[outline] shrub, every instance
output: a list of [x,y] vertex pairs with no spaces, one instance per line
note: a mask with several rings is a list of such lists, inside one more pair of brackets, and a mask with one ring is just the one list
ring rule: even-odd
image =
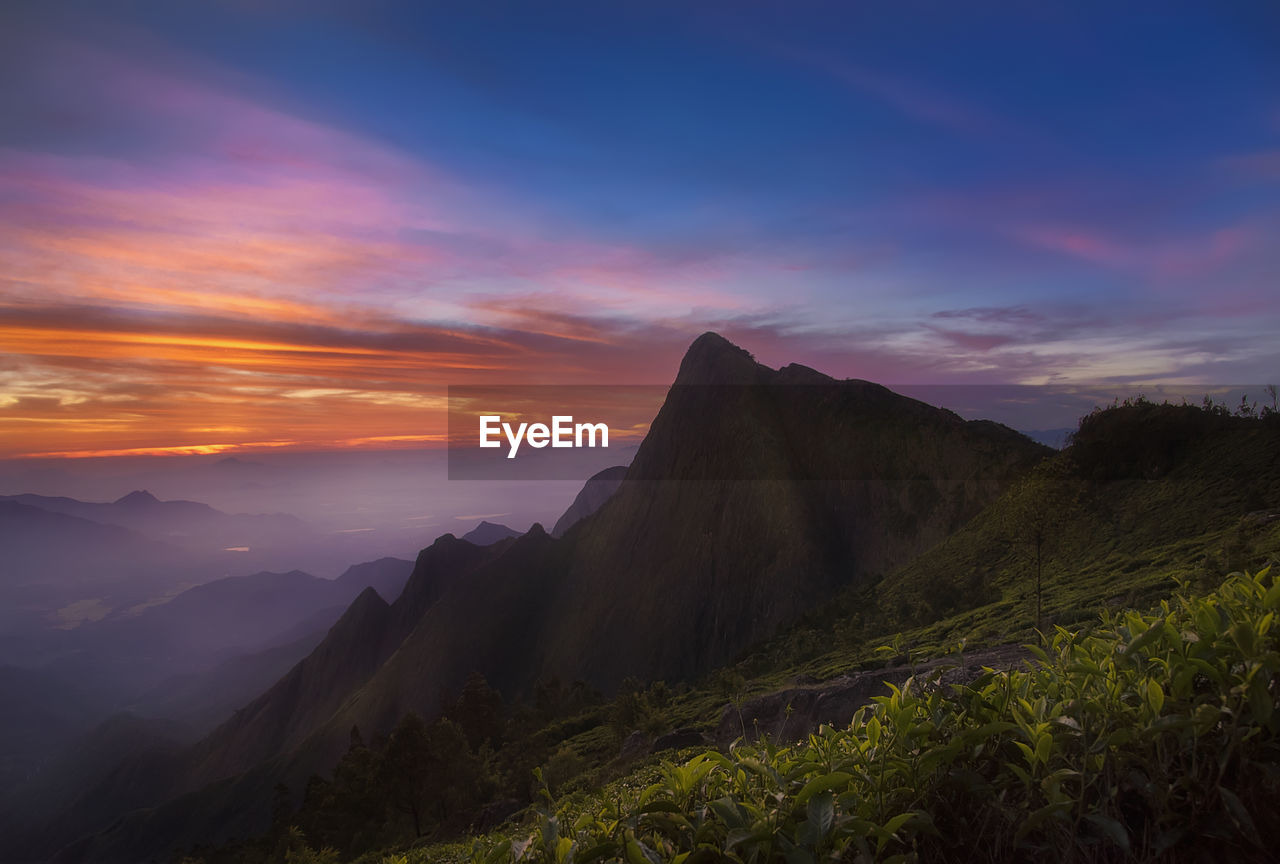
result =
[[1059,627],[1027,668],[985,674],[969,684],[945,684],[945,670],[935,669],[859,711],[848,729],[823,728],[798,745],[783,746],[767,741],[704,753],[683,764],[664,763],[659,781],[644,788],[621,787],[556,805],[548,789],[532,834],[472,846],[475,864],[627,862],[631,864],[737,862],[898,861],[1045,861],[1270,860],[1266,839],[1280,830],[1280,753],[1277,697],[1280,651],[1275,618],[1280,605],[1280,587],[1266,570],[1254,576],[1234,574],[1209,596],[1189,597],[1187,588],[1149,614],[1109,613],[1086,634]]

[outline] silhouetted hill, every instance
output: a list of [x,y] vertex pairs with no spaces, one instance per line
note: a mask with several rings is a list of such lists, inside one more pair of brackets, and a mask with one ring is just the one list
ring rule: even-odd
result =
[[335,581],[340,586],[344,586],[353,596],[365,587],[372,587],[385,600],[390,603],[398,598],[414,568],[414,562],[392,557],[385,557],[380,559],[351,566]]
[[392,607],[371,588],[364,589],[317,647],[268,691],[243,708],[196,747],[193,779],[195,786],[239,772],[296,744],[299,730],[309,730],[325,720],[350,689],[367,678],[394,649],[394,636],[390,631]]
[[1015,614],[1031,626],[1025,610],[1034,590],[1033,553],[1028,540],[1039,525],[1044,538],[1042,577],[1056,599],[1043,610],[1049,621],[1071,621],[1092,617],[1105,600],[1130,602],[1167,593],[1171,575],[1214,584],[1229,572],[1266,563],[1249,558],[1253,549],[1268,549],[1266,536],[1280,523],[1280,414],[1263,422],[1190,406],[1141,402],[1097,412],[1083,419],[1070,447],[1042,464],[998,502],[935,549],[910,562],[876,587],[874,604],[864,597],[853,602],[889,627],[937,619],[970,610],[975,618]]
[[[136,705],[135,700],[178,705],[158,691],[164,681],[175,676],[199,676],[227,658],[301,640],[332,625],[355,596],[368,586],[393,598],[398,595],[413,565],[401,559],[388,558],[351,567],[337,580],[322,579],[299,571],[283,573],[263,572],[246,576],[219,579],[199,585],[132,615],[118,615],[79,627],[63,640],[63,653],[54,666],[72,680],[94,680],[96,688],[113,693],[119,706]],[[206,691],[204,703],[225,704],[226,696],[247,697],[259,693],[234,686],[229,693]],[[224,676],[203,679],[208,683],[235,684]],[[285,668],[306,654],[302,650]]]
[[551,532],[552,537],[561,537],[574,525],[595,512],[615,493],[626,477],[627,466],[615,466],[603,470],[589,478],[570,506],[556,522]]
[[481,522],[474,528],[463,535],[461,539],[480,546],[489,546],[508,538],[520,536],[520,532],[505,525],[490,522],[486,520]]

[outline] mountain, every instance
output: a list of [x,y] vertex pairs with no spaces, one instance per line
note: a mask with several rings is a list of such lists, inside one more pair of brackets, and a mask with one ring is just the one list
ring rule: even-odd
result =
[[295,517],[282,514],[228,514],[202,503],[183,500],[161,501],[145,490],[135,490],[110,503],[87,502],[65,497],[52,497],[29,494],[0,496],[0,502],[10,501],[55,513],[82,518],[101,524],[124,527],[150,538],[201,551],[217,551],[228,547],[280,542],[280,538],[309,534],[307,526]]
[[875,586],[874,597],[857,597],[856,606],[873,614],[883,627],[903,627],[984,607],[982,615],[1006,618],[1025,606],[1034,591],[1035,548],[1027,538],[1041,536],[1041,579],[1055,597],[1043,610],[1047,623],[1069,623],[1092,618],[1101,603],[1154,601],[1168,593],[1172,576],[1203,586],[1214,585],[1234,569],[1257,568],[1280,558],[1280,414],[1263,422],[1191,406],[1137,402],[1087,416],[1074,433],[1071,446],[1040,466],[994,505],[939,546],[918,557]]
[[30,663],[46,653],[49,626],[71,627],[156,603],[177,591],[239,570],[244,573],[282,559],[297,560],[299,551],[320,546],[308,528],[295,517],[230,515],[192,501],[160,501],[146,491],[135,491],[107,504],[28,494],[0,496],[0,547],[5,550],[5,563],[0,570],[0,626],[6,633],[23,632],[34,634],[25,651],[7,654],[2,660]]
[[505,525],[482,520],[475,528],[463,535],[461,539],[480,546],[488,546],[510,538],[520,536],[519,532]]
[[614,466],[603,470],[589,478],[570,506],[556,522],[551,532],[552,537],[562,537],[568,529],[597,511],[618,489],[627,475],[627,466]]
[[131,709],[145,716],[168,718],[201,735],[210,731],[270,687],[312,651],[324,638],[331,624],[340,618],[347,607],[328,607],[278,638],[280,643],[251,652],[238,654],[207,668],[170,677],[132,701]]
[[124,527],[96,522],[82,516],[43,509],[27,500],[38,496],[19,496],[15,498],[0,498],[0,548],[4,549],[5,559],[1,583],[5,586],[71,583],[96,578],[83,567],[84,561],[94,559],[109,572],[142,563],[153,564],[172,556],[172,550]]
[[[0,793],[0,833],[10,838],[21,837],[34,828],[54,810],[77,798],[81,790],[92,787],[123,765],[129,765],[136,785],[144,785],[150,778],[149,772],[161,767],[180,750],[178,741],[191,738],[186,729],[169,721],[142,718],[127,713],[112,716],[79,736],[55,758],[48,759],[37,776],[22,784],[3,785],[5,793]],[[68,826],[56,826],[51,834],[56,837],[58,830]]]
[[[60,748],[87,728],[85,716],[90,703],[79,691],[53,676],[12,666],[0,666],[0,790],[10,790],[38,775]],[[3,803],[4,792],[0,792],[0,803]]]
[[[202,786],[225,791],[229,779],[297,747],[376,671],[430,606],[494,552],[445,534],[420,553],[402,593],[390,605],[371,587],[362,591],[312,650],[266,690],[243,706],[200,741],[175,753],[142,752],[123,762],[71,802],[63,802],[64,810],[48,821],[48,827],[18,837],[33,858],[48,854],[52,837],[64,840],[67,825],[83,832],[101,829],[127,810],[157,805],[169,798],[185,795],[199,802]],[[253,793],[269,794],[279,777],[256,773],[266,786],[253,786]],[[305,766],[335,757],[326,750],[312,750]],[[369,573],[368,566],[347,571]]]
[[82,621],[100,619],[117,606],[135,604],[170,590],[179,572],[198,578],[206,573],[199,567],[179,569],[187,559],[180,549],[120,526],[104,524],[66,513],[52,512],[14,499],[0,499],[0,550],[4,550],[0,573],[0,633],[25,635],[21,642],[6,640],[0,662],[33,663],[48,655],[42,637],[52,628],[74,626]]
[[284,573],[266,571],[245,576],[225,577],[190,588],[169,600],[131,615],[119,615],[79,629],[81,642],[96,645],[106,641],[117,647],[132,646],[155,652],[179,651],[194,654],[259,648],[321,612],[346,605],[366,587],[393,598],[399,594],[414,564],[393,557],[351,566],[337,579],[324,579],[296,570]]
[[[108,859],[156,851],[161,837],[195,841],[235,788],[238,812],[215,820],[220,832],[259,828],[273,780],[303,777],[332,764],[355,724],[368,734],[387,730],[408,710],[434,716],[476,670],[510,698],[526,694],[542,679],[578,680],[611,690],[625,676],[684,681],[734,658],[848,586],[867,586],[950,535],[1051,451],[1003,426],[963,419],[864,381],[838,381],[800,365],[771,370],[714,333],[693,343],[662,408],[614,496],[557,540],[536,524],[524,535],[485,549],[447,535],[421,554],[405,590],[391,606],[364,594],[309,656],[259,698],[189,751],[154,801],[190,793],[148,814],[135,814],[111,836],[78,844],[68,856]],[[116,797],[105,787],[94,794],[105,820]]]
[[115,647],[130,646],[141,650],[168,652],[180,646],[183,651],[202,654],[224,650],[256,647],[275,634],[287,629],[319,610],[350,599],[337,583],[296,570],[284,573],[268,572],[218,579],[184,591],[166,602],[149,607],[136,614],[118,616],[81,628],[80,638],[90,643],[109,642]]
[[[414,565],[401,559],[388,558],[353,566],[336,580],[322,579],[297,570],[284,573],[262,572],[246,576],[217,579],[184,591],[171,599],[133,614],[118,614],[67,633],[62,643],[62,655],[50,666],[72,680],[93,681],[94,688],[115,695],[117,705],[139,707],[134,699],[180,707],[172,691],[166,699],[162,682],[174,676],[203,676],[214,665],[237,655],[257,652],[284,644],[297,643],[291,662],[297,662],[316,643],[307,637],[332,625],[359,593],[368,587],[393,598],[398,595]],[[239,697],[248,695],[230,679],[216,674],[203,680],[208,684],[232,685],[229,693]],[[199,701],[225,704],[226,691],[206,690]]]
[[297,745],[312,731],[329,719],[335,710],[386,661],[425,612],[445,594],[453,581],[465,579],[490,553],[486,549],[445,534],[418,556],[413,572],[399,597],[390,605],[371,588],[361,592],[317,647],[272,687],[243,708],[196,747],[194,777],[186,780],[187,785],[196,786],[246,769],[269,757]]
[[384,557],[377,560],[353,565],[341,574],[334,582],[343,588],[347,596],[353,597],[365,588],[371,587],[385,600],[391,602],[398,598],[414,568],[414,562],[394,557]]
[[617,494],[559,542],[533,529],[433,608],[395,656],[367,687],[359,709],[342,718],[376,725],[413,708],[430,715],[438,706],[413,683],[426,678],[445,690],[457,689],[473,667],[515,696],[538,679],[584,680],[607,691],[624,678],[685,680],[723,663],[817,605],[840,586],[871,583],[940,541],[991,502],[1009,483],[1051,452],[1002,425],[968,421],[864,381],[837,381],[803,366],[768,369],[718,335],[705,334],[692,345]]

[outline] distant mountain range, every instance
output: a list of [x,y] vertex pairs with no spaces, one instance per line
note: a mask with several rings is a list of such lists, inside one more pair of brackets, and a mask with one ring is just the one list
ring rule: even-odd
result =
[[161,501],[145,490],[138,490],[109,503],[92,503],[64,497],[51,497],[29,494],[0,496],[0,502],[7,501],[102,524],[120,526],[151,538],[202,550],[219,550],[231,546],[251,546],[258,542],[274,541],[282,534],[305,532],[305,524],[293,516],[282,514],[228,514],[202,503],[182,500]]
[[[176,548],[114,523],[102,523],[74,513],[45,509],[34,504],[40,497],[23,495],[0,499],[0,541],[5,557],[0,573],[0,589],[26,588],[39,589],[54,586],[71,586],[91,580],[101,582],[137,569],[164,566],[180,556]],[[48,499],[59,502],[71,499]]]
[[[22,824],[34,818],[32,808],[67,805],[61,790],[85,791],[68,780],[75,768],[60,753],[108,712],[126,710],[136,713],[130,737],[114,737],[110,749],[132,766],[122,773],[103,769],[95,780],[105,784],[123,782],[134,788],[152,789],[167,783],[182,740],[186,742],[216,726],[268,688],[318,646],[356,599],[386,605],[379,595],[397,598],[414,566],[412,561],[387,558],[350,567],[338,580],[323,580],[298,571],[226,578],[201,585],[132,616],[115,617],[65,633],[57,659],[35,670],[0,666],[0,701],[11,708],[0,712],[0,781],[0,788],[23,791],[17,800],[0,791],[0,811],[8,809]],[[14,827],[0,818],[0,835]],[[131,800],[116,789],[116,802]],[[169,718],[165,726],[146,718]]]
[[323,632],[340,617],[348,604],[366,587],[393,598],[399,594],[412,568],[412,562],[388,558],[351,567],[337,580],[322,579],[297,570],[286,573],[263,572],[247,576],[221,578],[186,590],[164,603],[148,607],[135,614],[113,616],[69,631],[58,643],[60,656],[48,666],[68,679],[91,682],[94,690],[106,697],[113,694],[116,705],[129,706],[144,692],[151,691],[173,676],[206,673],[214,664],[248,653],[256,653]]
[[[0,566],[0,631],[11,637],[0,644],[0,662],[39,663],[48,658],[46,631],[51,627],[71,628],[117,618],[131,619],[146,607],[169,600],[185,589],[225,577],[267,571],[320,568],[325,576],[334,575],[334,561],[359,561],[368,548],[383,554],[390,541],[367,539],[360,533],[318,532],[305,522],[286,514],[228,514],[202,503],[183,500],[163,501],[140,489],[110,502],[88,502],[71,498],[27,494],[0,496],[0,547],[6,551]],[[355,593],[330,600],[345,605]],[[291,590],[280,579],[279,591]]]
[[[161,501],[144,491],[135,491],[107,504],[28,494],[0,496],[0,546],[6,550],[0,570],[0,625],[6,632],[29,633],[51,625],[71,627],[161,600],[183,588],[225,575],[232,567],[270,559],[270,548],[315,545],[314,535],[301,521],[286,515],[231,515],[192,501]],[[235,550],[256,550],[250,555],[239,555]],[[0,655],[0,660],[30,660]]]

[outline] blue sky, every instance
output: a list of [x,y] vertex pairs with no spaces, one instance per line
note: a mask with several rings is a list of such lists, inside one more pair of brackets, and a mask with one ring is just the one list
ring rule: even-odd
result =
[[1205,4],[822,4],[13,3],[1,12],[0,249],[12,265],[0,280],[5,359],[0,368],[0,454],[410,440],[447,383],[652,383],[670,380],[683,348],[702,330],[717,329],[773,365],[800,361],[834,374],[902,384],[1135,381],[1263,383],[1275,377],[1280,214],[1280,7],[1265,2]]

